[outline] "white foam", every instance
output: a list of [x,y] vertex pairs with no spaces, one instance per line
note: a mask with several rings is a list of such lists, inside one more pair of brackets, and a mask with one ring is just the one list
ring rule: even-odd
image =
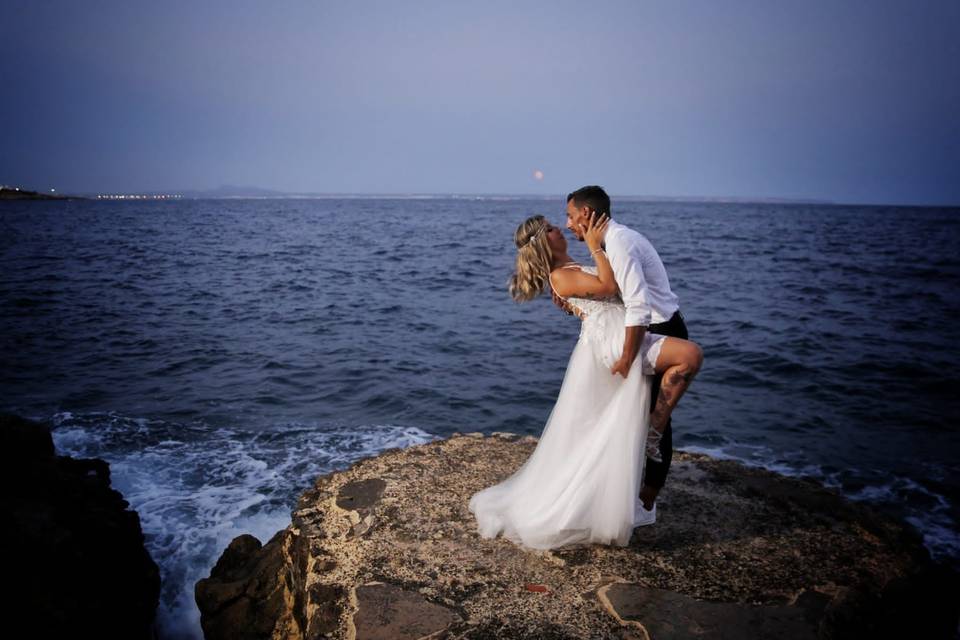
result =
[[933,518],[921,518],[910,516],[905,519],[921,532],[925,546],[931,550],[931,555],[935,558],[947,559],[960,557],[960,537],[952,520],[947,518],[945,522],[938,522]]
[[[823,470],[819,465],[803,464],[800,460],[796,463],[791,463],[782,459],[776,460],[774,451],[766,446],[735,443],[731,441],[728,445],[712,447],[694,446],[688,446],[677,448],[682,451],[707,455],[714,458],[737,461],[747,466],[765,469],[783,475],[798,477],[815,476],[823,476]],[[741,451],[749,452],[749,456],[734,452]]]
[[202,638],[197,607],[193,595],[195,582],[207,575],[220,554],[233,538],[246,532],[265,542],[290,523],[290,513],[300,492],[310,487],[317,476],[345,467],[356,460],[393,447],[404,447],[431,441],[436,437],[415,427],[391,425],[342,426],[282,425],[259,431],[206,429],[201,425],[178,425],[108,413],[77,415],[62,413],[53,416],[53,434],[58,453],[80,457],[99,457],[110,463],[112,483],[139,513],[149,551],[160,566],[163,583],[157,622],[163,637]]

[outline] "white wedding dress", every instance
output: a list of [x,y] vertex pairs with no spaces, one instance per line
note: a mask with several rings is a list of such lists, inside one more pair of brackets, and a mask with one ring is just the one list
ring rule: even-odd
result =
[[[533,453],[517,471],[500,483],[477,492],[469,499],[469,509],[475,515],[481,537],[492,538],[500,534],[516,543],[533,549],[549,549],[570,545],[598,543],[626,546],[633,535],[635,506],[642,478],[650,399],[650,380],[664,337],[647,332],[627,378],[609,372],[623,351],[625,307],[618,296],[602,300],[566,298],[582,318],[581,334],[569,361],[560,392]],[[594,267],[578,267],[595,275]]]

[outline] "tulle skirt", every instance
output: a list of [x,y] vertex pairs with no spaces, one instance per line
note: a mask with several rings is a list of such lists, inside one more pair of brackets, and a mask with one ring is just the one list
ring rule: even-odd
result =
[[536,549],[549,549],[571,545],[598,543],[626,546],[632,536],[635,504],[642,479],[650,397],[650,375],[664,337],[647,333],[627,378],[609,373],[623,346],[623,313],[585,319],[580,338],[572,352],[558,398],[533,453],[517,471],[500,483],[477,492],[469,499],[469,509],[475,515],[481,537],[492,538],[499,534],[523,546]]

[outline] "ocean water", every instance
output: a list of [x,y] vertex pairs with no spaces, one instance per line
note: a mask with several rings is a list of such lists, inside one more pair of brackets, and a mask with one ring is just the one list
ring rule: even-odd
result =
[[[513,265],[512,233],[519,222],[537,212],[562,225],[565,205],[560,198],[439,198],[0,203],[0,409],[48,421],[59,453],[106,459],[115,484],[141,516],[149,550],[161,566],[163,586],[159,623],[164,638],[200,638],[193,588],[234,536],[251,532],[264,542],[286,525],[297,497],[317,476],[383,450],[470,431],[539,434],[559,388],[580,324],[543,298],[524,305],[512,303],[504,287]],[[960,566],[960,374],[960,209],[620,201],[614,200],[614,218],[647,234],[661,254],[693,338],[705,350],[705,366],[673,417],[676,446],[818,480],[914,524],[935,557]],[[586,249],[571,239],[573,256],[587,261]]]

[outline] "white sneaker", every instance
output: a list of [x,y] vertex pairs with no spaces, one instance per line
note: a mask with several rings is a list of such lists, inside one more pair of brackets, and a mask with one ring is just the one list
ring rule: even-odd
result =
[[634,527],[651,525],[655,523],[656,519],[656,503],[654,503],[652,509],[648,510],[644,507],[641,500],[637,500],[635,506]]

